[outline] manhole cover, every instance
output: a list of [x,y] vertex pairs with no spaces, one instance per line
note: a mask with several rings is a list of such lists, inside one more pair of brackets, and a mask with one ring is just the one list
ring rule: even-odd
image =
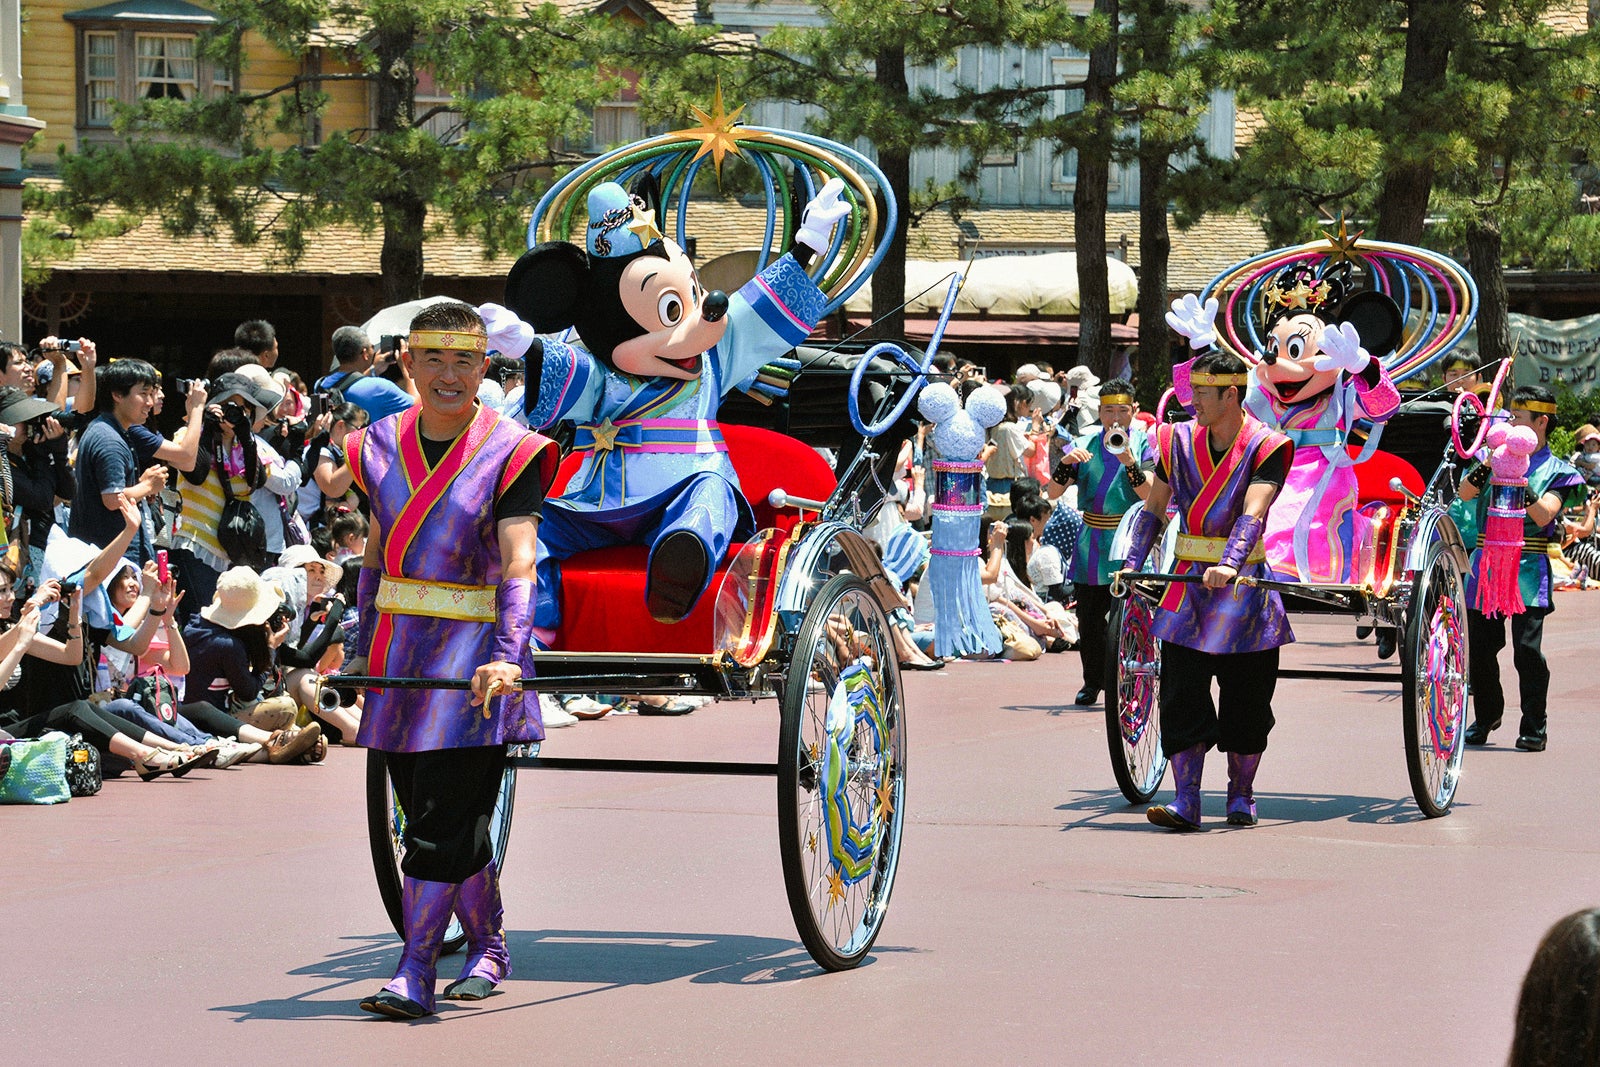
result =
[[1062,885],[1048,882],[1035,883],[1049,889],[1101,895],[1153,899],[1221,899],[1247,895],[1251,891],[1238,887],[1168,882],[1110,882]]

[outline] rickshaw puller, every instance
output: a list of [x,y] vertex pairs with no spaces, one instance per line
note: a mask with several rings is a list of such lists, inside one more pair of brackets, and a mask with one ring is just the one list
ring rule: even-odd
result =
[[419,391],[418,405],[352,433],[346,449],[356,484],[372,501],[372,525],[358,585],[359,630],[351,674],[446,678],[471,675],[471,691],[388,689],[369,690],[358,736],[360,745],[384,752],[398,805],[406,817],[402,892],[404,950],[394,979],[359,1006],[374,1013],[411,1020],[433,1012],[437,960],[453,913],[459,916],[468,939],[467,963],[445,997],[480,1000],[511,972],[489,827],[503,772],[506,744],[543,739],[536,694],[517,691],[516,681],[534,672],[530,651],[538,516],[556,466],[555,445],[475,400],[487,366],[488,337],[480,314],[465,304],[443,303],[427,307],[414,318],[404,362]]
[[[1294,640],[1278,593],[1229,583],[1236,577],[1271,577],[1261,541],[1269,508],[1289,469],[1294,449],[1289,439],[1253,418],[1240,403],[1250,377],[1241,359],[1215,350],[1199,356],[1192,365],[1194,421],[1158,427],[1155,481],[1132,527],[1127,569],[1137,570],[1159,538],[1169,501],[1175,504],[1180,526],[1174,573],[1203,575],[1202,584],[1170,583],[1155,611],[1151,632],[1162,641],[1160,704],[1162,746],[1172,763],[1176,793],[1173,804],[1148,809],[1150,822],[1177,831],[1200,830],[1202,771],[1207,750],[1214,745],[1229,755],[1228,824],[1250,826],[1258,822],[1252,785],[1274,721],[1271,704],[1278,673],[1279,647]],[[1210,687],[1216,678],[1220,697],[1214,706]]]

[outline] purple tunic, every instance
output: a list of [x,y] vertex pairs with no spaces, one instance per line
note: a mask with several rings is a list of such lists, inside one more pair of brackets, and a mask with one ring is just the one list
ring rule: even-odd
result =
[[[1225,540],[1243,509],[1252,472],[1278,448],[1293,448],[1288,439],[1246,413],[1239,434],[1222,459],[1212,464],[1207,430],[1194,422],[1160,426],[1157,445],[1168,476],[1181,533]],[[1278,593],[1234,585],[1216,591],[1197,584],[1175,583],[1169,586],[1154,617],[1152,632],[1162,640],[1209,653],[1259,652],[1294,641]],[[1201,573],[1212,564],[1180,558],[1172,569],[1179,574]],[[1269,578],[1271,569],[1263,562],[1247,562],[1238,569],[1241,575]]]
[[[381,591],[369,662],[370,674],[393,677],[466,678],[491,659],[494,643],[494,590],[503,577],[494,502],[531,463],[539,462],[547,487],[556,468],[554,443],[481,405],[471,424],[434,468],[429,467],[422,451],[417,408],[387,417],[353,434],[347,449],[356,484],[369,496],[376,528],[381,532],[381,569],[392,596]],[[521,693],[493,698],[491,715],[469,705],[467,692],[442,690],[370,690],[357,739],[362,746],[388,751],[413,752],[540,740],[544,734],[536,693]],[[533,675],[531,655],[525,655],[521,673]]]

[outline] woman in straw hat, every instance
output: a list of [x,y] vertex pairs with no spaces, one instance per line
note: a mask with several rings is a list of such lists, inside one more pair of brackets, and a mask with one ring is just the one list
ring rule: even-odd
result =
[[264,697],[265,683],[277,675],[273,650],[288,635],[287,621],[268,627],[283,603],[282,591],[247,567],[235,567],[222,574],[214,598],[182,632],[190,660],[188,695],[228,710],[242,720],[262,730],[285,733],[276,742],[285,749],[278,762],[292,759],[318,746],[322,731],[315,723],[296,733],[292,728],[297,709],[291,696]]

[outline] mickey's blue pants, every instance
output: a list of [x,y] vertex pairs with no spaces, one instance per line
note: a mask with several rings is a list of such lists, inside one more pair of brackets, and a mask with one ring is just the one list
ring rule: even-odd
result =
[[[712,574],[734,540],[747,541],[755,532],[754,516],[739,489],[719,474],[703,471],[648,499],[618,508],[580,511],[558,498],[546,500],[538,528],[536,627],[554,631],[560,624],[560,562],[583,551],[629,544],[650,545],[652,561],[656,546],[676,531],[688,531],[700,540],[712,562]],[[712,577],[709,572],[701,596]]]

